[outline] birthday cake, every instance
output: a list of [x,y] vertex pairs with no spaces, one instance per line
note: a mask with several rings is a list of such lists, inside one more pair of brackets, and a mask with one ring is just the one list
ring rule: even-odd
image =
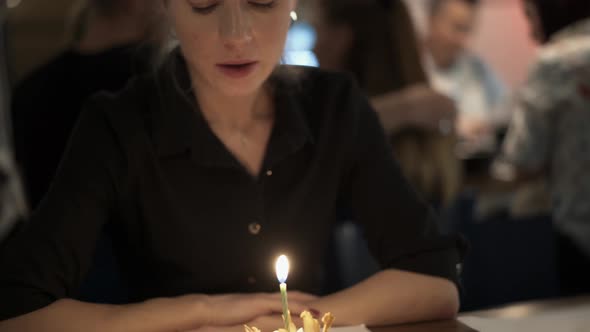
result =
[[[282,317],[284,326],[273,332],[328,332],[335,318],[331,313],[325,313],[321,320],[323,325],[320,331],[320,324],[317,319],[314,318],[309,311],[304,311],[299,315],[303,323],[303,327],[298,329],[291,318],[290,312],[288,308],[287,293],[287,287],[286,282],[289,271],[289,263],[288,258],[284,255],[280,255],[276,261],[275,267],[280,290],[283,313]],[[245,332],[261,332],[261,330],[256,327],[251,327],[244,324]]]
[[[310,312],[304,310],[300,315],[303,322],[303,327],[298,329],[297,328],[290,316],[290,311],[288,314],[288,321],[289,331],[285,328],[280,328],[273,332],[329,332],[329,330],[332,325],[335,318],[331,313],[325,313],[321,320],[322,324],[321,330],[319,321],[312,316]],[[251,327],[244,324],[245,332],[261,332],[261,330],[256,327]],[[283,322],[285,322],[285,318],[283,315]],[[286,328],[287,323],[285,323]]]

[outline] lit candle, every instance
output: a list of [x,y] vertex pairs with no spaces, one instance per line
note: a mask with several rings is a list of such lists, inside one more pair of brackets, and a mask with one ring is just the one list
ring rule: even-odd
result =
[[286,281],[288,276],[289,270],[289,261],[285,255],[281,255],[277,260],[275,266],[277,278],[280,283],[280,289],[282,304],[283,314],[285,326],[285,331],[290,332],[290,317],[288,309],[287,294],[287,288]]

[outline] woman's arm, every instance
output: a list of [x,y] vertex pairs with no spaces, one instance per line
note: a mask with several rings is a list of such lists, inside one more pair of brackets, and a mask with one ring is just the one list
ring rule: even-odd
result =
[[404,177],[394,158],[393,153],[375,113],[360,92],[353,88],[350,93],[350,100],[346,103],[353,108],[354,137],[351,143],[349,168],[343,175],[342,199],[351,207],[354,220],[362,225],[370,251],[380,264],[383,271],[344,291],[321,299],[313,305],[322,310],[328,310],[338,314],[340,323],[363,323],[371,325],[378,325],[449,318],[454,316],[458,310],[459,299],[457,290],[458,274],[457,266],[461,261],[463,247],[460,238],[452,236],[441,236],[436,223],[436,217],[428,205],[421,199]]
[[[208,296],[204,295],[190,295],[174,298],[163,298],[151,300],[136,304],[124,305],[111,305],[93,304],[67,299],[63,299],[55,302],[46,307],[21,316],[0,322],[0,332],[47,332],[90,331],[131,332],[135,331],[150,332],[186,331],[204,326],[228,326],[245,323],[251,321],[257,317],[281,312],[281,302],[278,294],[257,293]],[[290,308],[293,313],[297,314],[309,308],[305,302],[314,298],[307,295],[294,293],[291,299]]]
[[437,131],[441,129],[441,121],[445,121],[452,129],[456,115],[456,110],[454,102],[450,99],[436,92],[426,84],[416,84],[402,90],[388,93],[373,97],[370,101],[372,106],[374,107],[387,134],[391,134],[407,127],[415,127]]
[[459,308],[459,298],[456,286],[447,279],[398,270],[389,269],[380,272],[349,288],[325,297],[311,303],[312,306],[323,312],[332,312],[336,318],[335,325],[351,325],[363,323],[370,326],[376,326],[442,319],[448,319],[455,316]]
[[61,331],[65,332],[72,331],[130,331],[168,331],[187,330],[196,326],[205,319],[202,313],[202,303],[196,300],[188,298],[150,300],[143,303],[123,306],[91,304],[67,299],[60,300],[43,308],[21,316],[0,322],[0,332],[6,332],[19,331],[23,332],[44,331]]

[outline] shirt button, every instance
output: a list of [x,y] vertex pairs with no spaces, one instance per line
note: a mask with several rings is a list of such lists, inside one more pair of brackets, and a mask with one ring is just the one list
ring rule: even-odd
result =
[[255,277],[250,276],[247,280],[249,284],[255,284],[257,281]]
[[270,176],[274,175],[273,174],[272,170],[268,169],[270,170],[267,170],[266,175],[270,177]]
[[257,235],[260,233],[262,226],[258,223],[250,223],[248,226],[248,228],[249,232],[253,235]]
[[457,275],[461,275],[462,273],[463,267],[461,263],[457,263],[459,264],[456,264],[456,269]]

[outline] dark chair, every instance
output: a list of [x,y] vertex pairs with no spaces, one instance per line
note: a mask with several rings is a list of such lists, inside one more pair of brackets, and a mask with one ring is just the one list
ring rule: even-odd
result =
[[517,301],[556,297],[559,293],[553,226],[551,216],[540,216],[514,220],[506,214],[496,216],[492,219],[481,222],[475,222],[472,217],[474,198],[464,196],[457,204],[451,217],[454,218],[455,231],[463,234],[470,242],[470,249],[465,259],[462,277],[464,289],[462,296],[462,311],[475,310]]

